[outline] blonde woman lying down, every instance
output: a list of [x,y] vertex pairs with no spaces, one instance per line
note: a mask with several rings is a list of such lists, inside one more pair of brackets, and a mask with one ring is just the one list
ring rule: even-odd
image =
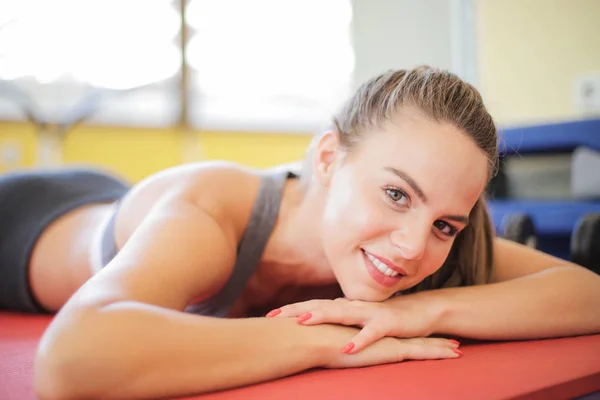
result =
[[0,273],[2,277],[1,308],[30,312],[58,312],[40,342],[35,364],[35,389],[41,399],[133,399],[182,396],[266,381],[315,367],[342,368],[399,362],[411,359],[460,358],[459,343],[446,337],[507,340],[600,333],[600,277],[587,269],[523,246],[494,237],[483,193],[498,164],[496,128],[476,89],[447,72],[427,67],[387,72],[364,83],[336,115],[332,130],[314,137],[301,173],[282,167],[260,172],[229,163],[196,163],[162,171],[131,187],[97,170],[68,170],[17,173],[0,178],[4,232],[0,245]]

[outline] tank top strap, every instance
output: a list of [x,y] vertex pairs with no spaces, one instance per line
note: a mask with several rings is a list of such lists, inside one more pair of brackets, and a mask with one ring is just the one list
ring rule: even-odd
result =
[[259,190],[251,214],[249,221],[238,247],[237,259],[230,277],[220,292],[211,298],[203,302],[190,305],[186,308],[186,312],[217,317],[226,317],[231,307],[241,294],[260,261],[275,224],[279,211],[284,187],[288,178],[298,176],[294,172],[282,169],[274,169],[261,172]]

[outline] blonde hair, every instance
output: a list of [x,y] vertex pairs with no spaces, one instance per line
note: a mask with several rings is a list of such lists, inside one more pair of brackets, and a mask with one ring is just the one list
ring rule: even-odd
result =
[[[389,71],[373,78],[362,84],[351,98],[347,101],[333,120],[338,140],[346,151],[350,151],[363,135],[368,134],[369,128],[380,124],[394,117],[401,108],[411,108],[419,111],[426,117],[438,122],[451,123],[469,136],[480,149],[486,154],[489,161],[488,180],[496,174],[498,162],[497,142],[498,138],[495,123],[486,108],[479,92],[471,85],[450,72],[426,66],[420,66],[414,69]],[[440,269],[407,292],[454,286],[468,286],[488,282],[492,264],[494,231],[486,206],[485,198],[483,194],[477,201],[470,214],[470,224],[457,236],[447,259]],[[314,154],[314,148],[319,137],[315,137],[309,148],[302,175],[305,185],[308,177],[312,176],[311,161]]]

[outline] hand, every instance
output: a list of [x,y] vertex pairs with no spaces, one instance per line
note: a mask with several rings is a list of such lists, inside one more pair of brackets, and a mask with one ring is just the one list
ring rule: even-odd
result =
[[380,303],[376,302],[351,301],[343,298],[332,300],[313,300],[286,305],[267,314],[267,317],[296,317],[298,322],[307,325],[313,325],[327,323],[360,327],[360,332],[344,347],[342,351],[350,354],[358,352],[377,340],[385,336],[409,338],[430,336],[433,332],[432,326],[437,314],[435,309],[428,301],[409,296],[396,297]]
[[401,339],[386,337],[377,341],[358,354],[349,355],[338,352],[330,362],[324,365],[325,368],[345,368],[362,367],[390,363],[395,363],[410,360],[447,359],[458,358],[462,353],[458,348],[458,344],[450,340],[439,338],[421,338]]

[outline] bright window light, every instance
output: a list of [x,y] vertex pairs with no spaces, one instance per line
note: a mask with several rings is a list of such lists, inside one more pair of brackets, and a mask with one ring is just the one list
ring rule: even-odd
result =
[[190,0],[187,11],[187,18],[193,30],[187,49],[188,63],[193,70],[192,105],[192,119],[197,126],[252,126],[259,128],[270,125],[286,129],[308,119],[311,126],[328,116],[346,95],[351,85],[354,66],[354,54],[350,37],[352,10],[349,0],[253,0]]
[[175,75],[180,67],[180,52],[174,39],[179,32],[179,15],[168,0],[42,0],[38,1],[4,0],[0,9],[0,15],[4,15],[5,24],[0,25],[0,79],[10,80],[31,78],[42,84],[65,80],[85,82],[93,86],[114,89],[128,89],[161,81]]
[[170,0],[0,0],[0,118],[23,118],[23,111],[15,116],[15,110],[34,107],[39,119],[60,123],[70,119],[72,114],[92,97],[102,94],[102,101],[94,106],[90,121],[96,123],[159,126],[171,125],[176,119],[179,105],[177,93],[178,87],[177,77],[181,68],[181,52],[179,47],[180,13],[176,1]]

